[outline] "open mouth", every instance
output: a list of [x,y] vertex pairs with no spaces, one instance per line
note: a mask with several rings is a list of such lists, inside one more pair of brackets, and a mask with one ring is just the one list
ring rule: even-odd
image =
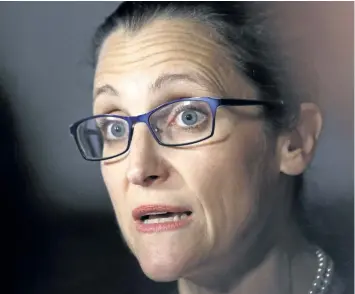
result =
[[188,218],[193,213],[190,211],[185,211],[181,212],[153,212],[145,214],[141,216],[140,215],[139,221],[144,224],[164,223],[171,222],[175,222],[183,220]]
[[178,206],[154,204],[150,204],[148,205],[143,205],[136,208],[132,210],[132,216],[136,224],[136,228],[138,232],[145,233],[157,233],[167,231],[172,231],[181,229],[188,226],[192,220],[192,214],[193,212],[190,207],[182,206]]

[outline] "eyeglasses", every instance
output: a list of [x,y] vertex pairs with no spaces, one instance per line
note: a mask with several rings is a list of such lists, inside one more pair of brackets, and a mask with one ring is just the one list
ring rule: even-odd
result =
[[182,146],[194,144],[208,139],[213,136],[215,128],[216,113],[219,106],[262,106],[275,107],[283,105],[283,101],[270,101],[239,99],[223,99],[208,97],[197,97],[195,98],[183,98],[166,103],[161,105],[147,113],[136,116],[102,115],[91,116],[80,120],[70,126],[70,133],[74,138],[80,152],[85,159],[91,161],[98,161],[110,159],[124,154],[129,150],[134,131],[134,126],[138,123],[145,123],[148,127],[153,137],[160,145],[167,146]]

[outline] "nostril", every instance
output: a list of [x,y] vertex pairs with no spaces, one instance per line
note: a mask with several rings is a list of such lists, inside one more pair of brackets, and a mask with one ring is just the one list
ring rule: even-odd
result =
[[160,177],[156,175],[151,175],[153,176],[149,176],[144,180],[145,184],[149,184],[148,185],[155,181]]

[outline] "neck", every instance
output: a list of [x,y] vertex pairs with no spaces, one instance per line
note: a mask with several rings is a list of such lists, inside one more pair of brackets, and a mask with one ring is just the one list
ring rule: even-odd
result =
[[228,262],[223,262],[223,265],[210,268],[197,277],[179,279],[178,284],[180,294],[258,294],[302,294],[307,293],[312,284],[317,268],[317,263],[315,254],[295,224],[291,224],[278,239],[280,240],[267,251],[257,264],[244,271],[240,269],[241,260],[234,260],[229,256]]

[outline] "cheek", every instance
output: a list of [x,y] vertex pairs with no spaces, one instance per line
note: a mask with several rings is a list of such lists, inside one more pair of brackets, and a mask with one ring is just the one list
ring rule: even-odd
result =
[[258,185],[256,182],[258,169],[261,168],[255,158],[262,156],[262,148],[260,142],[254,138],[247,139],[244,135],[244,139],[235,138],[222,146],[215,147],[211,146],[192,155],[186,157],[184,161],[190,163],[187,165],[181,165],[181,172],[192,194],[196,196],[198,204],[201,209],[201,216],[205,217],[207,234],[211,244],[218,247],[230,241],[228,238],[234,238],[239,231],[243,231],[254,214],[257,207],[259,193],[256,188]]
[[131,210],[126,198],[125,195],[124,177],[119,175],[124,175],[123,164],[116,163],[118,164],[107,165],[101,164],[101,170],[102,176],[110,198],[115,214],[117,222],[122,234],[126,244],[132,252],[135,252],[134,242],[133,241],[134,237],[132,233],[132,223],[130,223],[131,217]]
[[199,200],[204,207],[207,217],[214,218],[215,225],[225,226],[228,225],[228,219],[231,222],[241,222],[248,208],[254,200],[251,194],[251,178],[247,168],[244,162],[242,162],[242,158],[223,155],[214,158],[213,163],[205,162],[198,170],[194,170],[194,181],[191,181],[190,184],[198,196]]
[[126,218],[125,213],[127,214],[127,203],[125,203],[124,190],[124,180],[121,175],[125,174],[121,168],[120,169],[120,164],[107,165],[101,164],[101,170],[102,176],[106,187],[111,201],[118,221],[121,227]]

